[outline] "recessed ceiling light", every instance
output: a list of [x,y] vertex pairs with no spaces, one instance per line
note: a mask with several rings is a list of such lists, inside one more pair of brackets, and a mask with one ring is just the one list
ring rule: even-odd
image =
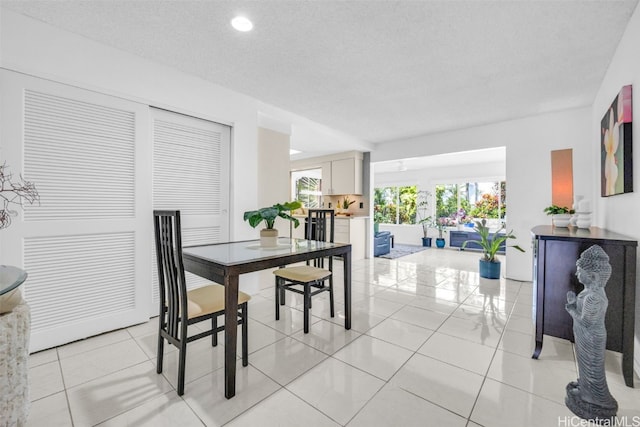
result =
[[232,26],[237,30],[243,32],[247,32],[251,30],[252,30],[253,26],[252,22],[248,19],[246,17],[240,16],[236,16],[238,17],[233,18],[231,22]]

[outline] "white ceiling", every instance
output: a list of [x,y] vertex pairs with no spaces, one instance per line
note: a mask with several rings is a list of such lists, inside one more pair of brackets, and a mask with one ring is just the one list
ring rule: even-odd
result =
[[[295,113],[368,142],[382,142],[427,133],[465,127],[591,104],[609,63],[638,0],[608,1],[299,1],[181,1],[111,0],[1,1],[2,6],[103,43],[176,68],[259,99],[265,103]],[[240,12],[254,21],[254,31],[240,34],[230,27],[230,19]],[[306,151],[305,141],[297,140],[295,148]]]
[[461,152],[443,154],[424,157],[406,158],[398,160],[379,162],[375,163],[374,174],[390,173],[437,168],[477,164],[492,164],[495,168],[504,170],[506,163],[506,150],[504,146],[494,148]]

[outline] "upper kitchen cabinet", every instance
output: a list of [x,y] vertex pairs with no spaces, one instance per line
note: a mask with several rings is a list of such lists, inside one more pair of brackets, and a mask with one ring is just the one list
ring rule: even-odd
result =
[[341,195],[352,194],[361,195],[363,178],[362,173],[362,157],[354,156],[348,158],[326,161],[322,163],[322,195]]
[[321,170],[321,191],[323,196],[336,195],[362,195],[363,191],[363,152],[349,151],[325,156],[296,160],[291,162],[291,171],[306,171],[314,169]]

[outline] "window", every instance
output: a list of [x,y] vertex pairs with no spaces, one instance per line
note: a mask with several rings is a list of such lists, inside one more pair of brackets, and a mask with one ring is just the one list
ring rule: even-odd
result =
[[311,170],[295,171],[291,172],[292,192],[292,199],[300,201],[307,208],[318,208],[322,207],[321,201],[321,183],[322,169],[309,169]]
[[417,186],[390,187],[374,188],[374,213],[376,222],[390,224],[415,224],[416,220],[416,208]]
[[495,182],[469,182],[458,184],[436,184],[436,217],[441,218],[449,218],[452,224],[459,223],[469,223],[476,219],[501,220],[506,217],[506,181]]

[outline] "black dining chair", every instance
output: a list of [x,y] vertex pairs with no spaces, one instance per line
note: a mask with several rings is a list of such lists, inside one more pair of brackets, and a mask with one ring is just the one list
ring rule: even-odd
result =
[[[225,330],[223,326],[217,326],[217,318],[225,313],[224,286],[211,284],[187,291],[185,277],[182,250],[180,216],[180,211],[154,210],[154,223],[160,297],[158,346],[157,361],[157,374],[162,373],[164,344],[165,340],[179,349],[178,381],[177,394],[183,395],[184,391],[186,352],[188,343],[212,335],[212,345],[217,346],[217,333]],[[251,299],[248,294],[239,291],[238,302],[238,324],[242,326],[242,366],[248,366],[248,345],[247,302]],[[211,329],[191,336],[187,335],[187,327],[192,324],[211,319]]]
[[[306,265],[281,268],[274,271],[275,277],[275,295],[276,321],[280,316],[280,305],[285,305],[285,291],[290,291],[303,295],[304,325],[304,333],[309,333],[309,311],[311,307],[311,297],[323,292],[329,292],[330,304],[330,315],[334,318],[333,267],[333,257],[320,257],[307,262]],[[335,220],[334,209],[309,209],[306,226],[306,239],[334,243]]]

